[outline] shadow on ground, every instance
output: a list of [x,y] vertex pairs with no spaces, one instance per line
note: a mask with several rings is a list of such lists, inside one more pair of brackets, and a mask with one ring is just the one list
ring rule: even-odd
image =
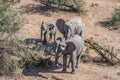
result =
[[[53,66],[56,66],[54,65],[55,63],[52,59],[51,61],[51,57],[52,55],[49,57],[45,58],[38,63],[32,66],[34,67],[30,68],[32,67],[25,67],[27,68],[23,69],[22,74],[26,76],[31,76],[40,77],[46,79],[48,79],[48,77],[41,74],[44,73],[61,73],[61,71],[54,71],[60,68],[62,67],[57,68]],[[32,38],[28,38],[24,40],[25,43],[30,49],[35,50],[39,50],[37,51],[44,50],[45,50],[46,46],[47,45],[43,45],[41,40],[39,39]],[[59,65],[62,65],[60,62]],[[55,76],[54,78],[56,78]]]
[[60,8],[53,6],[48,6],[37,4],[29,4],[27,5],[19,7],[25,9],[27,13],[32,14],[37,14],[35,13],[42,15],[44,15],[50,17],[52,13],[55,13],[53,12],[57,13],[58,11],[71,12],[75,12],[75,11],[70,9],[64,8]]
[[39,39],[31,38],[27,38],[24,40],[25,44],[26,45],[32,50],[38,50],[38,51],[46,49],[45,48],[45,46],[43,45],[41,40]]
[[31,76],[40,77],[46,79],[48,79],[47,76],[42,76],[44,75],[40,74],[40,70],[36,68],[32,69],[24,69],[22,72],[23,75],[27,76]]
[[49,64],[49,67],[45,66],[41,66],[43,65],[41,63],[39,66],[32,68],[25,68],[22,72],[23,75],[27,76],[31,76],[40,77],[46,79],[47,79],[49,78],[41,73],[61,73],[61,71],[54,71],[58,69],[59,68],[53,68],[53,64]]
[[111,28],[109,27],[113,26],[113,21],[109,20],[111,21],[99,21],[99,22],[101,25],[102,26],[106,28]]
[[108,18],[108,19],[103,21],[99,21],[97,24],[101,25],[101,26],[110,30],[116,30],[116,28],[112,19]]

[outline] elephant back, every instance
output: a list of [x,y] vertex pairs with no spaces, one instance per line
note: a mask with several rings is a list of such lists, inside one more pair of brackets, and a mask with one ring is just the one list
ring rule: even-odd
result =
[[76,36],[75,34],[73,38],[71,38],[71,40],[76,46],[77,47],[79,48],[80,46],[84,46],[84,38],[83,38],[80,36],[76,34]]

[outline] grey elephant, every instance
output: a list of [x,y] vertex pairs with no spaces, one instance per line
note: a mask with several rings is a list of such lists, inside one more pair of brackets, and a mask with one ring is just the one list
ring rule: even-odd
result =
[[48,23],[44,22],[42,22],[41,27],[41,40],[46,42],[49,37],[49,41],[52,40],[52,35],[54,35],[54,40],[55,40],[57,28],[56,27],[55,22]]
[[64,25],[64,33],[65,31],[64,35],[65,39],[69,39],[69,38],[74,36],[76,34],[81,35],[79,36],[83,37],[84,31],[84,27],[85,27],[84,23],[81,18],[82,17],[75,17],[71,19],[66,21]]
[[[57,37],[53,43],[48,43],[44,51],[45,54],[47,55],[51,55],[52,53],[56,53],[57,45],[58,47],[57,43],[62,42],[62,38],[61,37]],[[61,56],[60,54],[59,58]]]
[[84,40],[81,36],[77,35],[73,35],[75,36],[71,38],[66,40],[66,41],[59,42],[58,40],[57,44],[56,53],[55,62],[56,66],[57,65],[59,57],[60,57],[62,53],[63,55],[63,70],[61,71],[66,72],[67,62],[67,55],[70,55],[70,59],[68,64],[71,63],[71,67],[72,69],[71,73],[75,73],[75,68],[78,68],[79,67],[80,59],[84,46]]

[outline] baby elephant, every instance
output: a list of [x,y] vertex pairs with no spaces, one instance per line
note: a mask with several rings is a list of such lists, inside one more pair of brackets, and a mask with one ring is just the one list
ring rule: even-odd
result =
[[[56,55],[56,60],[57,60],[58,56],[60,56],[62,52],[63,56],[63,70],[61,71],[66,72],[67,62],[67,55],[70,55],[70,59],[72,71],[71,73],[75,73],[75,68],[78,68],[79,66],[81,54],[84,46],[84,40],[81,36],[77,35],[75,35],[75,36],[71,38],[66,40],[66,41],[59,42],[57,45],[56,52],[57,52]],[[56,61],[54,61],[56,62],[58,62]]]
[[55,23],[56,22],[51,23],[53,22],[49,23],[42,22],[41,29],[41,40],[43,41],[47,41],[47,40],[49,36],[49,42],[52,38],[52,35],[54,35],[54,41],[55,39],[57,29]]

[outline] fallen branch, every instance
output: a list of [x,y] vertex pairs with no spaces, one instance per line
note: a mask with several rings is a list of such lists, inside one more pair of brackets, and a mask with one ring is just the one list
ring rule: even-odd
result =
[[[85,40],[86,43],[87,43],[96,51],[101,55],[103,59],[104,58],[105,60],[108,61],[111,65],[114,65],[118,63],[120,63],[120,59],[118,58],[115,55],[113,55],[114,54],[100,46],[100,45],[93,41],[95,41],[89,40],[89,39]],[[113,60],[112,58],[117,59],[117,61]],[[111,57],[113,57],[111,58]],[[111,54],[112,54],[112,55]]]

